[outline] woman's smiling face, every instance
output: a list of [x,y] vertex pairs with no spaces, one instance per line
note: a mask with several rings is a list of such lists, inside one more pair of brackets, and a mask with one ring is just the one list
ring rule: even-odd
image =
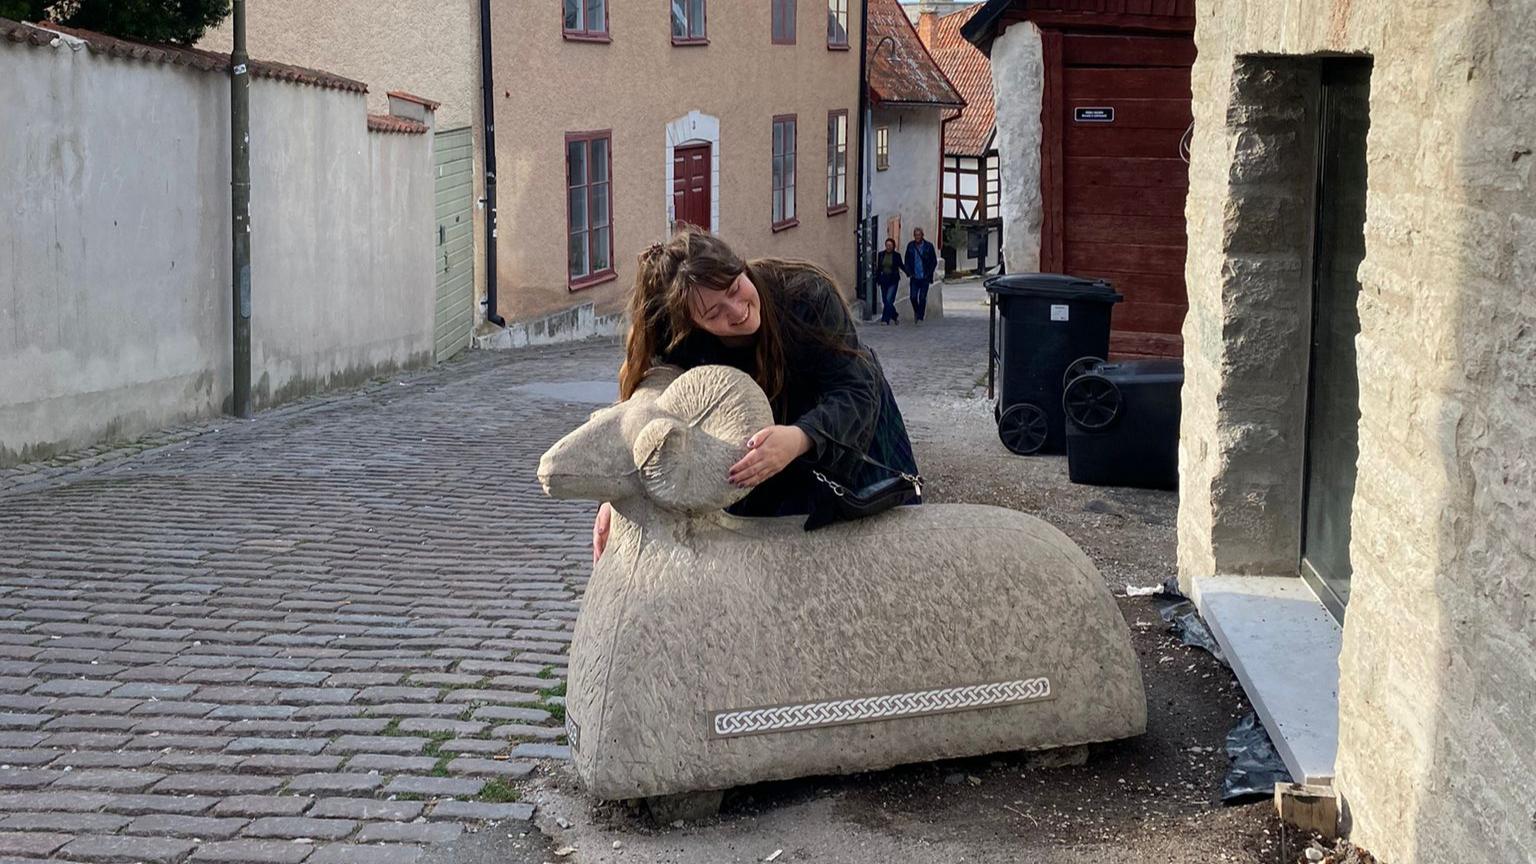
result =
[[744,271],[737,276],[727,290],[717,290],[705,287],[696,287],[692,290],[689,304],[692,321],[698,327],[721,339],[739,339],[754,336],[761,326],[760,299],[756,288]]

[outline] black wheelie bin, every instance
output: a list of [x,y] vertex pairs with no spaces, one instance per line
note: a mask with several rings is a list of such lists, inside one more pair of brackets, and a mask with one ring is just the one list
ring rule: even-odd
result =
[[1066,381],[1078,372],[1104,362],[1108,352],[1112,306],[1123,299],[1106,281],[1056,274],[1025,273],[992,277],[984,282],[1000,318],[992,330],[996,345],[993,358],[1000,377],[996,410],[1000,440],[1014,453],[1024,454],[1065,452],[1065,436],[1062,395]]

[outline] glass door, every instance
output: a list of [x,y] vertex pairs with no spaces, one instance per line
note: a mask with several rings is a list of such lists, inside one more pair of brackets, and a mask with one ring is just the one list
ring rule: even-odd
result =
[[1342,620],[1349,597],[1352,572],[1350,554],[1352,509],[1357,471],[1360,386],[1355,342],[1360,330],[1357,304],[1360,292],[1358,269],[1363,258],[1370,65],[1366,62],[1343,60],[1324,63],[1319,118],[1316,212],[1314,234],[1312,326],[1301,564],[1302,575],[1337,619]]

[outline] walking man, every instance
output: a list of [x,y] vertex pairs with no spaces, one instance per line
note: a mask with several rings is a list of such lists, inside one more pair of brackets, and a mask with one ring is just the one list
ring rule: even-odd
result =
[[910,294],[914,315],[917,322],[923,321],[925,316],[927,296],[937,265],[937,253],[933,244],[925,240],[925,236],[921,227],[913,230],[913,239],[907,246],[905,252],[905,270],[909,276]]
[[906,271],[900,255],[896,251],[896,239],[886,238],[884,249],[878,256],[875,269],[875,281],[881,292],[883,307],[881,325],[899,324],[895,305],[897,293],[902,274]]

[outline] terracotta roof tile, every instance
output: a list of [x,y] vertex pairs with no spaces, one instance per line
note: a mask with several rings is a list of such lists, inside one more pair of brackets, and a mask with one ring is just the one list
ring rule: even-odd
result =
[[897,0],[868,0],[868,35],[865,39],[870,96],[877,103],[920,104],[957,108],[963,104],[960,95],[919,39],[916,31]]
[[992,77],[988,58],[962,35],[961,29],[983,5],[978,4],[939,18],[934,29],[933,42],[928,47],[934,58],[965,101],[965,107],[945,123],[945,152],[955,156],[983,156],[991,140],[995,124]]
[[423,123],[407,118],[390,115],[369,114],[367,120],[368,130],[383,133],[414,134],[422,134],[428,131],[428,127]]
[[388,91],[386,96],[421,105],[430,111],[437,111],[440,107],[441,103],[430,99],[403,91]]
[[[7,41],[42,47],[59,43],[60,35],[77,40],[93,53],[112,57],[188,67],[199,71],[225,73],[229,68],[229,55],[185,46],[131,42],[91,31],[81,30],[50,23],[38,27],[0,17],[0,36]],[[322,71],[269,61],[251,60],[249,69],[253,77],[365,94],[368,90],[364,83]]]

